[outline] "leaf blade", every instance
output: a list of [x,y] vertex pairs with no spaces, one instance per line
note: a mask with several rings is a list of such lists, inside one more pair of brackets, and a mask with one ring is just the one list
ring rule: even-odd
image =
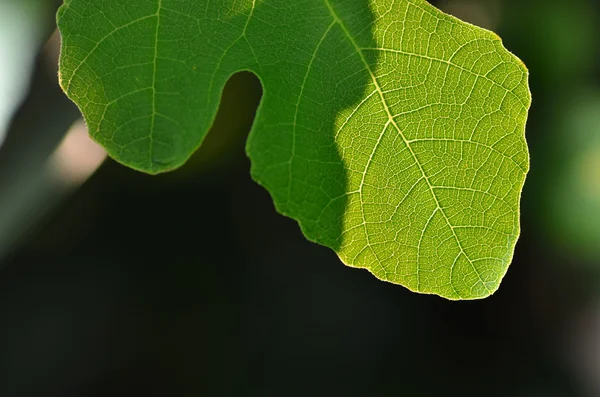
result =
[[[73,0],[59,12],[59,25],[64,38],[60,72],[66,92],[79,104],[97,140],[107,147],[112,156],[134,168],[155,174],[181,165],[201,143],[215,115],[220,93],[228,77],[240,70],[250,70],[260,78],[265,92],[247,145],[254,179],[271,193],[278,211],[297,220],[308,239],[333,248],[347,265],[366,268],[381,279],[401,284],[412,290],[453,299],[485,298],[496,290],[509,265],[519,233],[519,197],[529,165],[524,130],[530,100],[525,65],[504,49],[497,35],[453,19],[421,0],[344,2],[329,0],[313,0],[292,5],[278,0],[223,1],[198,3],[170,0],[138,0],[135,18],[116,24],[86,45],[92,49],[77,55],[72,43],[86,44],[83,40],[71,40],[78,22],[62,20],[66,14],[73,19],[91,13],[93,7]],[[143,76],[122,88],[117,82],[129,67]],[[111,70],[120,78],[100,74],[107,64],[106,53],[116,67]],[[102,15],[112,15],[119,5],[106,0]],[[125,56],[118,47],[128,45],[133,55]],[[95,64],[87,73],[85,64],[91,59]],[[74,53],[80,64],[70,62]]]

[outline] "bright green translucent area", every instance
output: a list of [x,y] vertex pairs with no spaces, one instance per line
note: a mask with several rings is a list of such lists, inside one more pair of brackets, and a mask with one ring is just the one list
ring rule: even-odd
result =
[[530,99],[527,68],[507,51],[495,34],[448,16],[422,0],[105,0],[100,2],[70,0],[59,10],[58,21],[63,40],[60,68],[61,85],[83,112],[92,136],[117,160],[133,168],[153,174],[181,166],[199,146],[214,120],[224,85],[231,75],[244,69],[255,73],[262,82],[264,93],[247,146],[254,179],[269,191],[279,212],[297,220],[308,239],[334,249],[346,265],[368,269],[379,278],[403,285],[413,291],[436,294],[451,299],[478,299],[494,293],[510,264],[519,231],[519,200],[529,163],[524,133]]

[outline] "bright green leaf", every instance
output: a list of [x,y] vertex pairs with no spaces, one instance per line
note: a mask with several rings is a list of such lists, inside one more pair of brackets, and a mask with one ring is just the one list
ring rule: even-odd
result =
[[508,268],[519,232],[519,199],[529,162],[524,130],[530,99],[525,66],[504,48],[496,35],[444,14],[422,0],[68,0],[59,12],[58,21],[63,38],[60,70],[62,87],[82,110],[93,138],[103,145],[114,159],[141,171],[157,173],[181,166],[202,142],[215,117],[223,87],[232,74],[244,69],[254,72],[262,82],[264,93],[247,145],[254,179],[269,191],[279,212],[297,220],[308,239],[333,248],[347,265],[367,269],[381,279],[401,284],[412,290],[453,299],[482,298],[494,292]]

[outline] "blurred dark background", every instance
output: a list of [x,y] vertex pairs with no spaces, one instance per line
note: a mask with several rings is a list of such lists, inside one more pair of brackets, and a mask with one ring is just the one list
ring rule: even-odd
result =
[[431,2],[450,13],[501,34],[507,47],[529,66],[533,102],[527,132],[531,153],[531,170],[525,186],[522,208],[522,232],[513,263],[498,293],[483,301],[451,302],[432,296],[418,295],[341,264],[333,252],[306,241],[295,222],[277,214],[267,192],[251,181],[244,146],[261,94],[260,82],[250,74],[235,75],[228,84],[216,123],[200,151],[181,170],[152,178],[104,159],[101,151],[85,139],[77,110],[61,93],[56,76],[59,39],[54,31],[54,16],[59,0],[0,0],[0,138],[6,136],[0,154],[0,396],[374,396],[504,396],[551,397],[600,396],[600,0],[447,0]]

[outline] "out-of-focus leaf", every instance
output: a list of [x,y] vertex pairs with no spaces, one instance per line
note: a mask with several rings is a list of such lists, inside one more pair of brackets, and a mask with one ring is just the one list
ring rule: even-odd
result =
[[553,169],[557,173],[552,176],[548,198],[550,205],[549,224],[557,245],[567,248],[573,255],[593,260],[600,260],[600,92],[582,94],[577,98],[565,103],[564,117],[557,137],[560,150],[555,161],[561,165]]
[[30,78],[33,65],[34,58],[44,37],[45,31],[42,21],[49,2],[41,0],[5,0],[0,2],[0,146],[4,140],[10,120],[25,96]]

